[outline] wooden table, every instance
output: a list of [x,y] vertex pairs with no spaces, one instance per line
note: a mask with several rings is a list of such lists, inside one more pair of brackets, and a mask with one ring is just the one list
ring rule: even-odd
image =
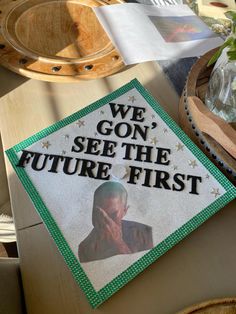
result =
[[[27,309],[29,314],[84,314],[95,313],[114,314],[118,313],[153,314],[174,313],[188,305],[212,298],[232,296],[236,295],[236,230],[235,226],[236,216],[236,203],[232,202],[148,268],[97,309],[92,310],[80,288],[76,283],[39,217],[6,158],[7,175],[9,183],[12,206],[17,230],[18,244],[23,282]],[[38,131],[76,111],[114,90],[136,77],[153,95],[177,122],[178,97],[156,63],[151,62],[131,67],[127,70],[108,78],[78,83],[63,84],[45,82],[26,79],[0,67],[0,127],[4,150],[8,148]]]

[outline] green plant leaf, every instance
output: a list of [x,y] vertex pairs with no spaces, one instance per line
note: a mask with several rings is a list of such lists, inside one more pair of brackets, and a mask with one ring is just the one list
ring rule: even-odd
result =
[[232,61],[236,60],[236,50],[232,51],[228,51],[227,54],[230,61]]
[[227,11],[225,14],[225,16],[231,20],[232,25],[231,30],[233,34],[236,34],[236,11]]
[[216,61],[220,56],[224,48],[225,48],[231,45],[232,41],[234,41],[234,38],[230,37],[231,38],[228,38],[220,48],[216,52],[209,61],[207,65],[208,66],[209,66],[216,62]]
[[236,11],[227,11],[225,14],[226,17],[230,19],[234,22],[236,22]]

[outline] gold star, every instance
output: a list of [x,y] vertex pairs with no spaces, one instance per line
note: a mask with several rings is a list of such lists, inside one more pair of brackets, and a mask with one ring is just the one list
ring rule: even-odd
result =
[[212,193],[215,197],[215,198],[220,195],[219,188],[212,188],[211,195]]
[[196,160],[189,160],[188,162],[190,167],[195,168],[197,165]]
[[205,178],[208,179],[210,178],[209,174],[206,174]]
[[158,141],[156,137],[154,137],[150,139],[150,143],[156,145]]
[[133,104],[135,100],[136,102],[136,98],[133,96],[129,96],[128,99],[129,102],[130,100]]
[[85,125],[85,122],[82,120],[79,120],[75,123],[80,127]]
[[179,151],[183,151],[184,147],[184,145],[179,142],[178,142],[175,146],[178,152]]
[[45,141],[47,142],[42,142],[42,148],[44,148],[48,149],[51,144],[50,145],[49,141]]
[[165,127],[163,130],[163,133],[167,133],[168,131],[167,127],[166,129]]

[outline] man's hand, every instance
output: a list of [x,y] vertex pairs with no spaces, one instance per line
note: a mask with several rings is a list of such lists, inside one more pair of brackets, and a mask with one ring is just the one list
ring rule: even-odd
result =
[[121,241],[122,239],[122,234],[121,225],[118,224],[114,221],[108,215],[102,208],[98,207],[97,206],[98,215],[98,219],[100,230],[105,238],[109,240],[110,239],[111,239],[116,242],[117,241]]
[[111,246],[109,247],[117,252],[115,253],[120,253],[127,254],[132,252],[130,250],[122,238],[122,228],[121,224],[116,223],[113,219],[109,217],[107,213],[101,208],[97,206],[96,215],[96,222],[95,229],[96,229],[99,236],[99,241],[102,241],[104,245]]

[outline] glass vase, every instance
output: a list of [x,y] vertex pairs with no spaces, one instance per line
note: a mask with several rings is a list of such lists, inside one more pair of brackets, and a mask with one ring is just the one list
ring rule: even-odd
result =
[[205,103],[209,109],[211,111],[215,114],[223,119],[228,122],[236,122],[236,61],[229,61],[227,54],[227,48],[225,48],[217,61],[211,74],[205,98]]

